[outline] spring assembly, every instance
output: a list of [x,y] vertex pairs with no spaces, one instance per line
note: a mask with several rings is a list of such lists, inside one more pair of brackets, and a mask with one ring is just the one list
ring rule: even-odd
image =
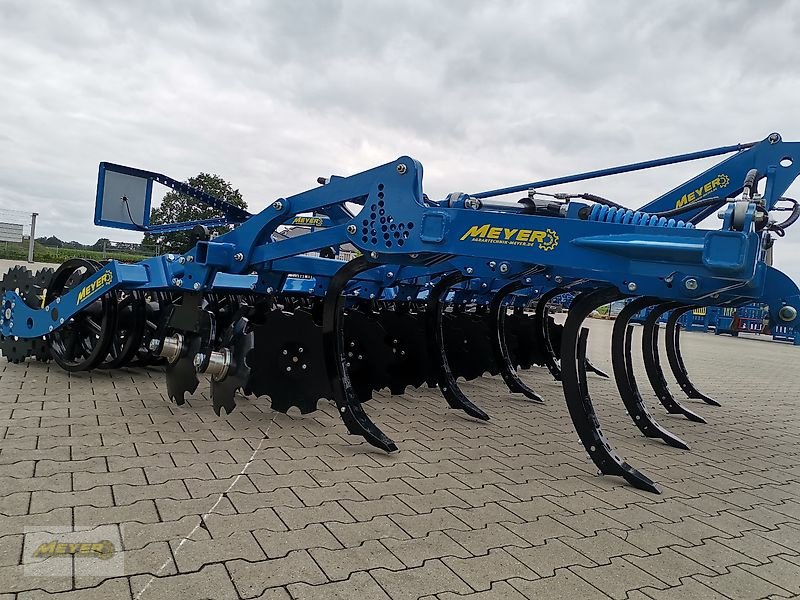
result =
[[628,224],[655,227],[680,228],[694,229],[694,224],[685,221],[672,218],[661,217],[645,212],[621,208],[611,207],[600,204],[595,204],[587,216],[587,220],[600,222]]

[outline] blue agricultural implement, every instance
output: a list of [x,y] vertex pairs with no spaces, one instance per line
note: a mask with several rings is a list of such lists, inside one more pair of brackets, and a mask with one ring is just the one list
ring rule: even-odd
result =
[[[136,364],[165,366],[168,396],[180,405],[206,375],[215,412],[234,410],[236,393],[268,397],[274,410],[312,412],[321,398],[334,402],[347,430],[389,453],[398,448],[367,415],[364,404],[377,389],[401,395],[410,385],[437,387],[449,405],[483,421],[490,417],[464,394],[457,381],[498,373],[510,391],[540,403],[542,397],[521,378],[518,370],[542,364],[562,385],[569,412],[585,450],[603,474],[622,476],[634,486],[657,493],[658,485],[618,456],[601,430],[588,389],[587,370],[604,375],[586,359],[587,335],[583,322],[598,307],[629,298],[614,322],[611,350],[614,378],[629,415],[644,435],[686,449],[686,443],[659,425],[648,409],[633,375],[631,317],[647,308],[641,345],[647,376],[665,410],[699,422],[703,419],[670,392],[658,357],[659,319],[668,313],[664,334],[669,365],[686,396],[717,404],[691,384],[680,352],[679,321],[682,315],[711,306],[735,307],[756,302],[768,305],[775,322],[786,328],[799,326],[800,291],[789,278],[771,266],[772,245],[800,215],[798,203],[783,196],[800,172],[800,146],[773,133],[761,141],[729,146],[476,193],[455,192],[438,201],[424,194],[421,164],[407,156],[354,175],[319,178],[317,187],[275,200],[255,215],[161,174],[108,163],[100,163],[95,218],[98,225],[152,233],[191,230],[193,246],[185,253],[159,256],[133,264],[72,259],[52,272],[14,268],[0,280],[0,350],[12,363],[36,356],[72,372]],[[595,194],[552,191],[556,186],[694,160],[730,155],[708,170],[632,210]],[[175,190],[217,210],[218,218],[155,226],[149,220],[154,184]],[[574,294],[563,326],[548,315],[551,300]],[[696,227],[714,214],[722,221],[715,229]],[[343,245],[357,249],[357,258],[341,261]],[[284,235],[288,224],[303,226],[302,235]],[[227,226],[227,232],[213,238],[208,228]],[[792,213],[781,221],[775,216],[783,209]]]

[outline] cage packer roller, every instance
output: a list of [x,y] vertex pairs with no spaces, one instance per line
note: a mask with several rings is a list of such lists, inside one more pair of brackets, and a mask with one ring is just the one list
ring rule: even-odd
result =
[[[641,338],[646,375],[665,411],[696,421],[704,420],[668,387],[659,357],[659,318],[669,312],[663,332],[668,363],[685,396],[717,405],[691,383],[680,350],[680,315],[694,308],[713,305],[731,307],[756,301],[768,304],[773,323],[799,326],[800,291],[788,277],[770,265],[773,244],[800,215],[800,204],[783,195],[799,174],[800,145],[774,133],[760,140],[476,193],[455,193],[434,201],[423,192],[422,164],[407,156],[354,175],[319,178],[317,187],[276,200],[256,215],[161,174],[108,163],[99,164],[95,224],[152,233],[191,230],[193,247],[185,254],[156,256],[134,264],[74,259],[35,274],[18,266],[0,280],[0,351],[14,364],[31,357],[53,361],[69,372],[134,365],[165,365],[168,396],[180,405],[206,373],[215,412],[234,410],[236,393],[269,397],[273,410],[313,412],[321,398],[334,402],[348,432],[390,453],[398,448],[368,416],[364,404],[377,389],[401,395],[408,387],[437,386],[448,405],[480,420],[490,417],[460,389],[458,379],[498,373],[510,391],[536,403],[543,398],[519,377],[519,370],[542,364],[561,383],[569,412],[581,442],[601,473],[620,476],[638,488],[659,492],[657,484],[617,455],[602,431],[589,394],[587,371],[606,376],[587,359],[587,317],[599,306],[630,297],[614,324],[610,347],[614,378],[627,413],[643,435],[683,449],[688,445],[657,422],[639,390],[632,363],[632,316],[650,307]],[[560,185],[726,154],[718,164],[634,210],[590,193],[558,193]],[[153,184],[165,186],[218,210],[219,218],[163,225],[149,224]],[[550,300],[566,291],[575,295],[562,327],[547,313]],[[716,212],[722,223],[718,229],[700,229],[695,226]],[[351,261],[337,259],[344,244],[353,245],[361,254]],[[286,224],[302,225],[304,233],[290,238],[280,232]],[[209,227],[233,225],[229,232],[212,238]],[[525,196],[516,203],[495,199],[515,194]]]

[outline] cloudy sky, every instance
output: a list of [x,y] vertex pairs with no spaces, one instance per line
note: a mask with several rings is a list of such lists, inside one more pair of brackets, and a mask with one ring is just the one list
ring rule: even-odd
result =
[[[38,233],[91,242],[99,237],[135,241],[140,236],[92,226],[97,163],[106,160],[162,172],[181,180],[202,171],[218,173],[239,188],[254,210],[276,198],[314,186],[317,175],[354,173],[408,154],[424,163],[426,192],[436,199],[453,190],[473,192],[588,169],[761,138],[776,130],[792,141],[800,139],[800,3],[758,0],[640,2],[389,1],[373,0],[122,2],[0,0],[0,208],[40,212]],[[572,188],[604,194],[634,208],[711,165],[697,163]],[[800,280],[800,226],[777,247],[777,264]]]

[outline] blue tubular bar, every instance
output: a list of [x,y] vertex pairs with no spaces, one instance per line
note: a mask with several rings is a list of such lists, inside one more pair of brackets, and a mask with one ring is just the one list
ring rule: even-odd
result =
[[744,150],[753,146],[759,142],[753,142],[715,148],[691,153],[676,155],[668,157],[587,172],[514,186],[470,194],[474,198],[487,198],[528,191],[529,190],[608,176],[701,159]]

